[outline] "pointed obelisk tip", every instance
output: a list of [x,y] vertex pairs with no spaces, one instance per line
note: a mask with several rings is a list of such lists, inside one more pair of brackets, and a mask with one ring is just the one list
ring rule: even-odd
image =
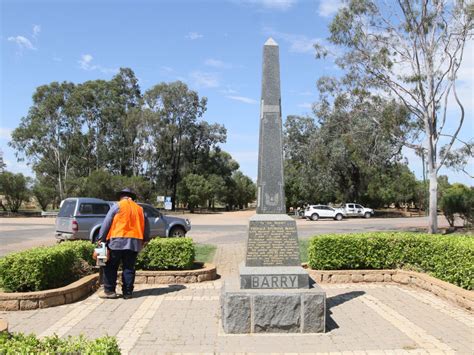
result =
[[264,45],[267,46],[278,46],[278,45],[274,39],[270,37],[271,38],[268,38]]

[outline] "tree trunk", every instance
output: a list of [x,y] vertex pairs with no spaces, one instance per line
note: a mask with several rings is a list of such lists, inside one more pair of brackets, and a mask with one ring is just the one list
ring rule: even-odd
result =
[[438,187],[436,167],[434,165],[432,161],[432,155],[429,151],[428,158],[429,162],[428,163],[429,187],[429,207],[428,228],[428,232],[432,234],[437,233],[438,226],[437,221],[437,193]]

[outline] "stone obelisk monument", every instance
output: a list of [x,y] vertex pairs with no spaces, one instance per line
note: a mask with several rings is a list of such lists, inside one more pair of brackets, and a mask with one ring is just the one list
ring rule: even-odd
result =
[[286,214],[283,167],[282,124],[280,84],[279,45],[270,37],[264,45],[263,56],[262,90],[260,106],[260,125],[257,190],[257,214],[250,218],[245,259],[239,269],[239,282],[225,281],[221,299],[222,322],[225,331],[230,333],[279,332],[322,332],[325,328],[325,293],[318,285],[311,284],[307,273],[301,266],[296,225],[295,220]]

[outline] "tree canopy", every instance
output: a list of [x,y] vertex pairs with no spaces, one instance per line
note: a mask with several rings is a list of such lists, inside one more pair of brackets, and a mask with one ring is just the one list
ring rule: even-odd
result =
[[[16,151],[18,159],[26,159],[38,177],[33,190],[43,209],[51,202],[51,189],[55,191],[53,200],[61,200],[72,195],[92,196],[113,199],[115,190],[125,184],[136,188],[143,200],[150,201],[158,194],[172,196],[173,209],[179,201],[178,185],[189,174],[203,176],[209,184],[209,204],[226,201],[224,188],[232,185],[232,175],[239,167],[229,154],[221,150],[219,145],[226,142],[226,128],[222,125],[205,121],[207,98],[188,88],[184,82],[158,83],[143,93],[134,72],[128,68],[123,68],[110,80],[94,80],[76,84],[68,82],[54,82],[38,87],[33,95],[33,103],[27,114],[12,134],[10,144]],[[191,177],[189,181],[197,180]]]
[[[429,208],[429,231],[433,233],[437,231],[437,174],[444,165],[450,165],[462,170],[462,164],[468,161],[463,156],[468,154],[472,155],[472,142],[462,142],[457,138],[465,120],[465,109],[456,90],[458,72],[465,55],[464,51],[467,42],[473,37],[473,6],[469,1],[425,0],[409,0],[389,2],[383,2],[371,0],[348,0],[331,22],[329,42],[337,48],[332,54],[336,57],[336,62],[345,72],[344,82],[349,86],[360,86],[384,93],[396,99],[410,114],[415,130],[410,139],[400,139],[404,145],[415,149],[426,158],[430,189]],[[458,114],[454,117],[450,117],[447,112],[451,101],[458,109]],[[332,53],[327,48],[317,45],[317,56],[325,56]]]

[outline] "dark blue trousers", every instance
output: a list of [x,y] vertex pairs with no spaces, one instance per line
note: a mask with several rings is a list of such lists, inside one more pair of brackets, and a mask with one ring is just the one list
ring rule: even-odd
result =
[[135,263],[137,258],[138,252],[130,250],[110,250],[110,257],[105,266],[103,275],[104,289],[107,292],[115,292],[116,286],[118,269],[121,262],[122,264],[122,288],[123,294],[130,294],[133,292],[135,276]]

